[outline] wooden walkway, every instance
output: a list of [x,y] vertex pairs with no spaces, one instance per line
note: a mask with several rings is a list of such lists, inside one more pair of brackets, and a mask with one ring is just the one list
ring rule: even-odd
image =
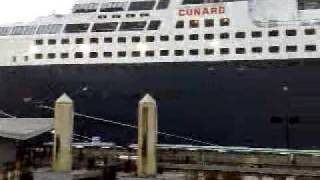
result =
[[257,174],[266,175],[287,176],[294,176],[315,177],[320,177],[320,169],[314,170],[316,169],[297,169],[285,167],[282,168],[278,167],[274,168],[270,167],[266,168],[266,167],[261,168],[257,167],[252,167],[225,165],[211,165],[189,164],[179,164],[163,163],[159,164],[159,165],[162,169],[166,170],[199,171],[210,171],[231,172],[236,172],[246,174]]

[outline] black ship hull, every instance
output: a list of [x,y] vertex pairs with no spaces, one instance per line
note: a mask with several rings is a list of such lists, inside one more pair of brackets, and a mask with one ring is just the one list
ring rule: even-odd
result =
[[[317,59],[307,59],[309,60],[242,61],[218,63],[211,63],[205,62],[199,63],[166,63],[102,65],[62,65],[42,66],[0,67],[0,109],[16,116],[23,117],[37,117],[52,116],[52,112],[36,107],[41,104],[52,106],[55,99],[65,92],[74,99],[76,111],[84,114],[131,124],[136,124],[137,102],[146,93],[150,93],[157,100],[159,111],[159,130],[168,132],[221,145],[232,146],[295,148],[315,148],[320,147],[319,137],[320,123],[320,66]],[[88,136],[100,136],[106,141],[111,141],[119,143],[135,143],[136,130],[76,117],[76,133]],[[192,143],[172,138],[160,136],[160,143]]]

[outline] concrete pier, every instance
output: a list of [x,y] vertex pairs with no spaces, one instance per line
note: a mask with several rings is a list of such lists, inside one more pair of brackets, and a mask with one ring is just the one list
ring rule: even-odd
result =
[[157,174],[156,150],[157,140],[157,107],[156,102],[151,96],[147,94],[139,103],[138,112],[138,150],[137,169],[137,173],[139,177],[143,177],[154,176]]
[[53,160],[52,167],[54,171],[61,172],[70,172],[72,169],[72,146],[71,148],[73,132],[74,118],[74,111],[73,102],[65,93],[55,102],[54,122],[54,126],[55,130],[54,139]]

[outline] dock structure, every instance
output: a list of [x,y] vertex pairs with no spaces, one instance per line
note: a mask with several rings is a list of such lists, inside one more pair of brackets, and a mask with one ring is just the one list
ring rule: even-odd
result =
[[30,170],[30,166],[31,162],[35,162],[35,159],[32,159],[29,155],[26,149],[28,146],[24,144],[29,140],[37,137],[44,133],[53,129],[53,119],[49,118],[20,118],[13,117],[9,118],[0,118],[0,180],[8,179],[17,180],[24,179],[31,174]]
[[[20,180],[12,177],[12,173],[18,175],[13,177],[23,177],[23,171],[19,172],[11,166],[6,168],[4,174],[1,162],[14,161],[14,154],[19,151],[13,146],[16,140],[22,141],[54,129],[53,143],[45,143],[41,148],[37,147],[26,148],[30,156],[26,159],[33,160],[32,166],[25,167],[28,171],[36,167],[33,176],[34,180],[71,180],[80,179],[135,180],[251,180],[320,180],[320,150],[298,150],[263,148],[209,146],[173,145],[157,144],[158,134],[165,134],[158,131],[157,102],[149,95],[144,96],[138,104],[138,125],[130,128],[137,128],[138,138],[138,144],[125,147],[117,146],[113,143],[95,142],[85,142],[77,143],[72,141],[73,133],[74,115],[80,114],[74,112],[73,102],[65,93],[56,102],[54,110],[54,119],[46,118],[42,119],[32,118],[4,118],[0,119],[0,152],[5,152],[6,156],[0,156],[0,179],[6,178]],[[39,151],[51,157],[40,157],[42,165],[37,164]],[[16,163],[18,168],[24,167]],[[5,148],[12,148],[12,152]],[[13,141],[7,139],[14,139]]]

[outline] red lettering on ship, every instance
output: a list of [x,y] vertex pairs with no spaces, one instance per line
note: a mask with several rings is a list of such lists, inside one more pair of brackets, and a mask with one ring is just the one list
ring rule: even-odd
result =
[[178,15],[181,16],[194,16],[209,15],[220,14],[224,14],[225,12],[225,7],[223,6],[219,6],[215,7],[199,7],[195,8],[179,9],[178,11]]
[[185,10],[184,9],[180,9],[178,14],[180,15],[178,16],[185,16]]

